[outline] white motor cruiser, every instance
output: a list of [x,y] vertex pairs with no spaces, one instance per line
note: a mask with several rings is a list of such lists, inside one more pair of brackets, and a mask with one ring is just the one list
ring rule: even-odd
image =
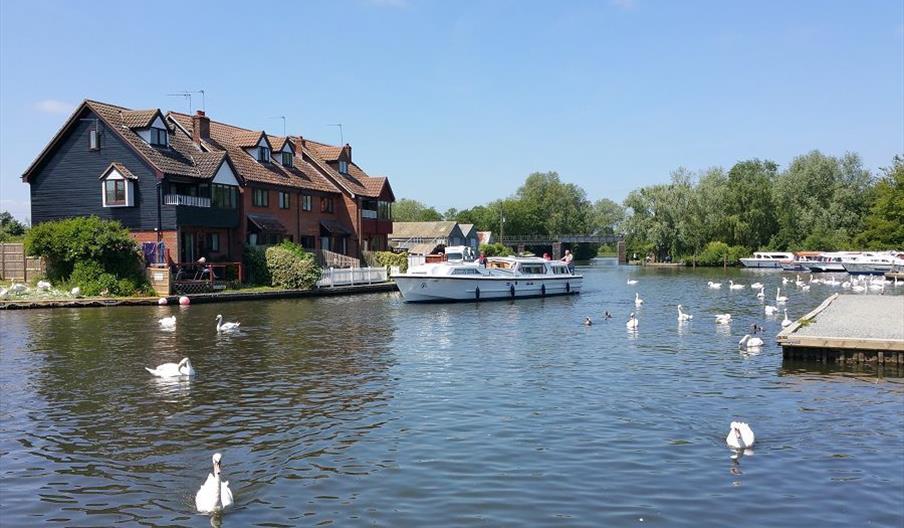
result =
[[485,267],[472,262],[448,262],[425,264],[411,268],[405,273],[391,275],[406,302],[442,302],[508,299],[574,294],[579,293],[582,285],[583,276],[572,272],[566,263],[559,261],[550,261],[540,258],[506,257],[490,257]]
[[784,252],[754,252],[753,257],[741,258],[740,261],[746,268],[760,268],[781,269],[783,263],[787,263],[793,261],[795,257],[794,253]]

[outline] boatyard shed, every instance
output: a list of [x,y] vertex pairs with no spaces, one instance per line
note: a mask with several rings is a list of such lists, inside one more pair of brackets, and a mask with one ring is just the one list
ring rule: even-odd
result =
[[[477,232],[472,224],[462,224],[452,221],[433,221],[431,222],[393,222],[392,232],[389,236],[389,243],[392,248],[398,250],[404,250],[410,253],[427,255],[437,252],[448,246],[466,245],[476,249],[478,244]],[[465,225],[466,231],[461,228]]]

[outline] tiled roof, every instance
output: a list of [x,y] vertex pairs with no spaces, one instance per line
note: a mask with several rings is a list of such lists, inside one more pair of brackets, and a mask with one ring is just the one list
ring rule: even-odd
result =
[[[253,137],[249,144],[255,147],[262,132],[256,132],[210,120],[210,138],[203,141],[204,146],[210,150],[228,153],[233,164],[240,177],[248,181],[335,193],[341,192],[319,172],[299,155],[294,156],[292,168],[281,165],[279,158],[274,156],[270,163],[262,163],[253,158],[242,146],[248,143],[247,137]],[[174,120],[191,135],[192,131],[192,117],[186,114],[170,112],[167,117]]]
[[431,222],[393,222],[393,230],[390,236],[395,239],[404,238],[440,238],[450,236],[456,227],[457,223],[453,221],[433,221]]
[[[245,148],[255,147],[259,144],[263,131],[249,131],[241,129],[237,129],[233,133],[231,142],[237,146]],[[214,135],[212,131],[210,135]]]
[[123,165],[117,162],[111,162],[101,173],[99,179],[103,179],[109,174],[112,169],[114,169],[122,176],[127,179],[134,180],[138,180],[137,176],[136,176],[129,170]]
[[198,170],[201,177],[208,178],[213,178],[215,175],[226,155],[226,151],[215,151],[213,152],[204,152],[198,153],[193,156]]
[[157,109],[149,109],[145,110],[130,110],[122,112],[122,120],[125,125],[130,128],[145,128],[150,126],[154,117],[158,114],[159,110]]
[[[268,139],[271,145],[272,150],[275,154],[277,152],[282,151],[285,144],[290,139],[287,137],[267,135]],[[294,146],[289,141],[290,147],[294,152]]]
[[275,217],[271,215],[261,214],[247,214],[248,218],[262,231],[282,233],[288,232],[287,231],[286,227]]
[[343,224],[334,220],[324,219],[320,221],[321,226],[329,231],[332,235],[350,235],[353,233],[347,229]]
[[371,198],[379,197],[387,178],[373,178],[367,175],[360,167],[353,163],[348,164],[348,174],[342,174],[326,160],[320,157],[315,149],[311,145],[324,145],[320,143],[304,139],[304,153],[315,161],[315,164],[330,176],[335,181],[344,186],[350,191],[356,194]]
[[326,161],[333,161],[338,160],[343,149],[343,147],[335,146],[326,144],[311,140],[305,139],[305,146],[314,151],[315,154],[320,158]]

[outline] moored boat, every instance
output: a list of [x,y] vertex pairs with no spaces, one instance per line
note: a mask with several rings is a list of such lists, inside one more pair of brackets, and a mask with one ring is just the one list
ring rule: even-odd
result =
[[891,271],[895,262],[896,252],[883,252],[879,253],[865,252],[860,255],[844,261],[842,263],[844,270],[851,274],[884,274]]
[[808,262],[802,264],[812,272],[844,272],[845,270],[843,263],[861,254],[857,252],[826,252],[821,254],[814,259]]
[[792,261],[795,254],[787,252],[754,252],[752,257],[741,258],[740,261],[746,268],[766,268],[777,269],[781,268],[783,263]]
[[404,273],[391,275],[406,302],[445,302],[508,299],[574,294],[579,293],[582,286],[583,276],[572,272],[566,263],[559,261],[549,261],[539,258],[494,257],[487,259],[486,267],[470,263],[438,263],[415,266]]
[[794,258],[790,261],[782,262],[781,267],[783,271],[793,272],[800,271],[809,271],[807,265],[811,263],[815,263],[817,258],[823,253],[816,251],[801,251],[794,253]]

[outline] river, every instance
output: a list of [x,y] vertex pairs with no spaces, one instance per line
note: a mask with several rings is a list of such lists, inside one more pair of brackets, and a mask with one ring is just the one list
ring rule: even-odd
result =
[[[392,526],[868,526],[904,525],[904,383],[899,372],[821,369],[817,366],[785,365],[774,339],[782,317],[766,317],[753,291],[708,290],[707,280],[763,281],[772,296],[782,274],[735,270],[656,270],[621,266],[600,259],[583,268],[585,288],[580,296],[474,304],[412,305],[391,294],[201,305],[37,310],[0,312],[0,522],[4,526]],[[237,502],[223,517],[212,519],[194,512],[194,494],[210,471],[212,453],[223,453],[223,469]],[[750,422],[758,438],[753,454],[733,461],[724,442],[730,420]],[[143,369],[189,355],[199,374],[191,381],[160,383]],[[789,288],[788,312],[792,319],[807,313],[837,288],[816,284],[808,293]],[[757,354],[740,354],[736,343],[754,322],[764,325],[766,346]],[[217,336],[214,318],[241,321],[239,333]],[[160,331],[157,318],[176,314],[176,331]],[[734,315],[731,327],[718,327],[711,316],[724,311]],[[638,312],[639,331],[629,334],[624,323],[631,311]],[[675,321],[678,302],[695,318],[685,325]],[[636,310],[635,290],[646,302]]]

